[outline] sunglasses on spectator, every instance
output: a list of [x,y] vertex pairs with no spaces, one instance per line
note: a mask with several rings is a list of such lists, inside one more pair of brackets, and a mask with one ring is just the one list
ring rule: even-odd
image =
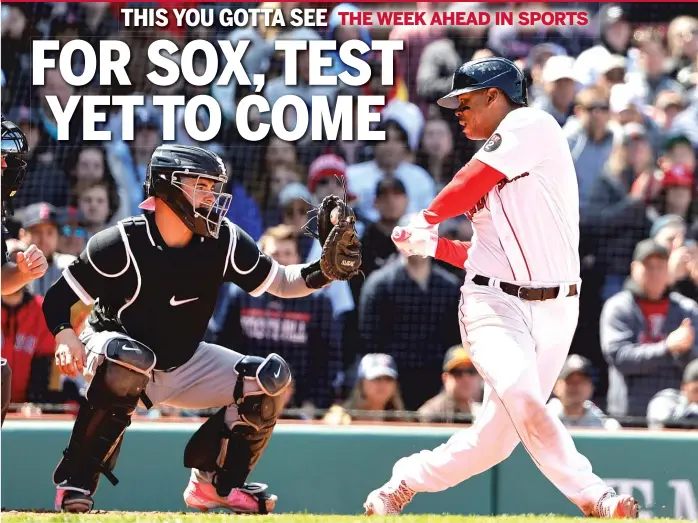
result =
[[457,378],[461,377],[465,375],[473,375],[477,374],[477,372],[475,368],[471,367],[467,368],[459,368],[453,369],[448,373],[452,376]]
[[77,238],[85,238],[85,229],[80,227],[73,227],[69,225],[62,226],[61,232],[63,236],[69,237],[73,236]]
[[592,104],[584,108],[588,111],[591,112],[595,110],[605,111],[609,111],[611,109],[610,108],[609,104],[598,103],[596,104]]

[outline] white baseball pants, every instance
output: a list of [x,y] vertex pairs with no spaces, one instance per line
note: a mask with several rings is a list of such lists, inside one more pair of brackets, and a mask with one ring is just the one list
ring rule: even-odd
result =
[[472,361],[485,381],[485,393],[482,411],[472,426],[453,435],[448,442],[430,451],[426,450],[398,461],[393,470],[393,480],[404,480],[409,487],[418,492],[435,492],[444,490],[488,469],[506,459],[520,440],[541,471],[560,491],[586,514],[590,513],[603,493],[610,490],[599,477],[593,474],[590,462],[577,451],[571,437],[559,418],[549,413],[545,406],[567,356],[578,319],[579,297],[563,297],[542,302],[527,302],[506,294],[498,288],[479,286],[467,280],[462,288],[459,317],[462,338],[465,346],[469,344]]

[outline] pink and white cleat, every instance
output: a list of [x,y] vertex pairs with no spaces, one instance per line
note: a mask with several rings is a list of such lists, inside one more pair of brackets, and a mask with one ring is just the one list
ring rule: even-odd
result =
[[617,495],[615,492],[609,491],[600,498],[592,512],[591,517],[610,519],[637,519],[639,516],[639,504],[633,497],[625,495]]
[[94,502],[89,490],[71,486],[67,482],[63,482],[57,486],[55,502],[55,510],[67,513],[87,513],[92,510]]
[[277,496],[265,492],[268,486],[261,483],[246,483],[242,487],[233,489],[227,497],[222,497],[217,494],[215,487],[211,484],[198,482],[190,480],[188,485],[183,494],[185,505],[205,512],[212,509],[221,508],[227,509],[235,513],[256,514],[265,514],[270,513],[274,510]]
[[400,514],[403,509],[415,496],[416,492],[409,488],[403,480],[398,484],[388,482],[382,487],[373,491],[369,494],[365,503],[364,502],[365,515],[395,515]]

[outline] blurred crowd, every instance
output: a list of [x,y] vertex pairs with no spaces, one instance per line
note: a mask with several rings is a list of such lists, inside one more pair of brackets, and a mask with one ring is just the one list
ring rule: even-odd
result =
[[[578,331],[549,405],[568,425],[615,429],[628,426],[672,427],[698,424],[698,218],[696,153],[698,149],[698,14],[695,4],[569,4],[590,13],[589,26],[483,27],[473,26],[343,27],[337,13],[365,8],[406,10],[405,4],[302,4],[331,9],[328,28],[175,28],[171,31],[121,28],[117,12],[124,4],[90,3],[2,3],[2,112],[24,130],[30,142],[27,180],[16,198],[10,254],[34,242],[51,263],[45,276],[15,294],[2,297],[2,354],[13,368],[13,401],[25,414],[79,403],[85,383],[58,376],[52,361],[54,341],[43,320],[40,303],[45,292],[94,234],[129,215],[139,214],[147,165],[153,150],[162,143],[162,115],[152,104],[152,95],[213,95],[223,110],[223,129],[211,143],[194,143],[183,130],[184,110],[176,112],[176,142],[204,146],[218,153],[227,165],[233,201],[227,216],[257,240],[263,251],[284,265],[316,260],[321,246],[302,232],[312,206],[328,194],[345,194],[357,212],[363,247],[363,277],[333,284],[319,293],[293,300],[249,296],[234,286],[223,288],[206,339],[247,354],[280,353],[293,368],[294,382],[287,396],[288,416],[344,424],[354,420],[469,421],[478,416],[484,386],[459,338],[457,307],[463,272],[430,259],[399,257],[390,238],[393,227],[424,207],[483,143],[465,139],[453,115],[434,103],[451,88],[452,72],[465,60],[500,55],[515,61],[528,76],[530,104],[554,115],[567,137],[579,180],[583,293]],[[164,89],[148,83],[147,45],[163,36],[182,44],[193,39],[251,41],[243,63],[248,74],[265,73],[266,83],[262,94],[272,104],[286,93],[302,97],[312,114],[313,96],[385,95],[379,126],[387,138],[380,142],[302,139],[291,144],[271,135],[262,142],[244,142],[235,128],[236,102],[252,92],[248,86],[191,86],[181,81]],[[402,39],[405,49],[396,55],[394,85],[381,85],[381,56],[369,52],[363,58],[371,64],[372,80],[361,88],[309,86],[309,53],[299,52],[297,86],[284,86],[284,60],[273,50],[274,39],[363,39]],[[32,87],[31,41],[39,39],[122,39],[131,46],[130,85],[100,86],[99,78],[84,87],[69,86],[57,71],[46,71],[45,86]],[[136,110],[134,141],[84,142],[78,107],[68,141],[57,141],[56,121],[44,97],[55,94],[64,106],[72,94],[144,94],[148,103]],[[416,10],[519,10],[521,5],[416,3]],[[469,241],[473,230],[464,216],[442,224],[440,235]],[[117,106],[100,127],[120,136],[121,116]],[[352,71],[336,54],[330,74]],[[262,4],[289,13],[298,3]],[[208,126],[208,112],[197,112],[199,128]],[[556,4],[525,5],[526,10],[554,9]],[[84,66],[78,53],[71,64],[76,72]],[[195,56],[194,70],[205,69],[203,57]],[[253,114],[253,129],[269,115]],[[288,111],[284,120],[293,127],[296,113]]]

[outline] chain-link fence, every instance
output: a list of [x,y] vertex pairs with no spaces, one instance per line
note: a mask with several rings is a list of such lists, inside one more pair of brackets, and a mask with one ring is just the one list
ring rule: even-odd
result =
[[[330,290],[299,301],[249,297],[232,288],[224,289],[207,337],[244,354],[281,353],[294,369],[295,386],[288,400],[289,415],[347,421],[367,408],[414,421],[427,419],[414,412],[430,400],[431,419],[468,421],[479,409],[483,387],[466,358],[451,369],[446,351],[460,342],[456,309],[463,272],[438,261],[426,267],[400,264],[389,233],[404,216],[423,208],[482,144],[465,139],[453,114],[433,102],[449,90],[454,67],[472,58],[496,55],[514,59],[528,76],[530,104],[553,114],[567,135],[580,184],[582,287],[579,326],[570,352],[587,357],[588,366],[556,387],[561,417],[599,427],[607,422],[605,411],[626,426],[647,426],[647,408],[653,400],[657,416],[680,423],[698,412],[698,377],[684,370],[698,352],[692,329],[680,325],[685,317],[693,318],[698,305],[668,293],[671,289],[692,300],[698,299],[698,229],[695,222],[696,152],[698,145],[698,11],[695,4],[542,4],[536,9],[588,11],[590,23],[583,26],[400,26],[344,27],[333,13],[336,4],[314,3],[302,6],[329,9],[329,27],[211,27],[155,29],[124,27],[119,8],[154,6],[143,3],[5,3],[2,7],[2,112],[24,130],[29,140],[28,178],[14,201],[15,215],[7,227],[20,243],[43,241],[52,263],[59,264],[78,254],[92,235],[129,215],[139,214],[148,160],[163,138],[163,114],[151,101],[156,95],[212,95],[221,107],[223,122],[220,133],[208,143],[194,142],[185,131],[183,107],[175,112],[175,142],[208,147],[223,157],[231,177],[228,189],[234,198],[228,216],[258,241],[272,226],[280,239],[290,230],[287,264],[314,260],[319,246],[301,233],[311,203],[341,188],[334,175],[346,176],[364,245],[364,278],[330,286]],[[244,141],[236,125],[237,104],[255,88],[238,84],[193,86],[181,79],[171,87],[158,88],[145,78],[154,68],[147,58],[148,45],[165,37],[181,46],[196,39],[252,42],[242,62],[248,74],[265,73],[266,84],[262,94],[271,103],[286,93],[302,97],[312,115],[314,96],[385,95],[382,121],[387,137],[383,142],[302,139],[289,143],[271,135],[259,142]],[[40,403],[44,412],[72,412],[83,396],[84,384],[58,376],[51,359],[53,341],[42,331],[40,302],[35,300],[46,288],[37,286],[3,298],[2,353],[12,365],[15,409],[29,413]],[[399,39],[405,48],[396,55],[394,85],[381,85],[381,53],[367,53],[373,79],[361,88],[307,86],[308,59],[299,59],[299,86],[284,86],[284,57],[273,49],[273,41],[280,39]],[[127,70],[132,85],[101,86],[99,74],[85,87],[71,87],[56,70],[47,70],[44,86],[33,85],[32,42],[55,38],[63,44],[79,37],[96,46],[106,38],[127,42],[132,54]],[[84,141],[82,107],[77,108],[67,141],[58,140],[56,122],[45,96],[56,95],[64,106],[71,95],[144,95],[145,105],[135,110],[133,141],[121,141],[122,113],[114,106],[97,128],[112,131],[114,139],[102,142]],[[639,273],[630,278],[636,243],[651,236],[668,249],[668,281],[661,293],[649,296]],[[358,4],[357,10],[469,11],[474,4]],[[440,235],[469,241],[473,229],[464,217],[441,225]],[[255,7],[251,4],[213,4],[183,2],[168,7],[227,9]],[[376,369],[368,381],[360,358],[369,353],[389,354],[389,363],[365,360]],[[409,101],[420,111],[417,119],[389,109],[391,101]],[[477,4],[477,10],[534,10],[525,4]],[[628,292],[634,305],[630,313],[610,297]],[[200,130],[207,127],[211,116],[204,108],[196,113]],[[404,275],[406,283],[387,290],[380,282]],[[40,227],[56,225],[57,237],[41,240]],[[75,53],[71,66],[77,74],[86,66],[81,54]],[[192,65],[197,73],[207,68],[203,55],[196,54]],[[266,4],[289,12],[301,3]],[[250,113],[252,127],[264,122],[265,115]],[[337,59],[332,74],[350,69]],[[318,360],[327,379],[317,384]],[[625,331],[621,349],[610,342]]]

